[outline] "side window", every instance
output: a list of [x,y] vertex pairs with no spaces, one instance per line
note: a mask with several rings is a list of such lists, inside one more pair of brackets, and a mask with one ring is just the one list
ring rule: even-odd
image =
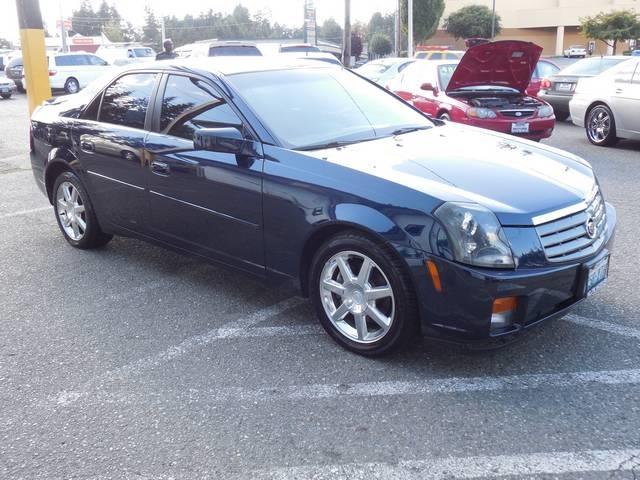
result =
[[93,120],[93,121],[97,120],[98,116],[98,112],[102,95],[98,95],[85,109],[82,114],[81,118],[88,120]]
[[450,60],[454,60],[458,59],[458,56],[455,54],[451,53],[447,53],[446,55],[446,59]]
[[156,76],[156,74],[146,73],[130,74],[121,77],[109,86],[105,91],[99,118],[100,122],[110,123],[134,128],[143,129],[146,115]]
[[615,83],[631,83],[637,65],[636,62],[631,61],[625,61],[622,66],[617,73],[615,77]]
[[168,79],[162,103],[160,126],[161,132],[170,135],[192,140],[195,131],[201,128],[236,127],[240,129],[243,123],[230,106],[221,98],[205,83],[196,79],[178,75],[171,75]]
[[429,56],[429,60],[439,60],[443,59],[443,54],[441,53],[432,53],[430,57]]
[[98,66],[102,66],[108,64],[104,60],[97,56],[93,55],[89,55],[87,56],[88,64],[91,65]]

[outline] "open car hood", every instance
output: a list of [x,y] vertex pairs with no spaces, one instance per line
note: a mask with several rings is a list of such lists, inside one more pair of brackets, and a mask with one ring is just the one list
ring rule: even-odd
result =
[[485,85],[492,85],[510,87],[524,93],[529,84],[535,68],[543,49],[535,43],[510,40],[506,40],[478,45],[467,50],[453,74],[446,90],[447,93],[461,88]]

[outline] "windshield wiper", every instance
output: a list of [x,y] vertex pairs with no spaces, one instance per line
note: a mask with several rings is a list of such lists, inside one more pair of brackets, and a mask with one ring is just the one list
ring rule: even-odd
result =
[[335,141],[323,143],[314,144],[300,147],[294,150],[301,151],[319,150],[324,149],[337,148],[353,144],[376,139],[376,137],[371,138],[346,141],[347,140],[339,141]]
[[395,130],[392,133],[393,136],[396,136],[414,132],[416,131],[428,129],[433,128],[430,126],[415,126],[413,127],[406,127]]

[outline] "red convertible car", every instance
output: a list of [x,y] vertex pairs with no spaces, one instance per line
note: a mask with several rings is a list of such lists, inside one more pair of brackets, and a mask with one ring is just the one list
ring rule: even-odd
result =
[[500,41],[476,46],[469,49],[460,61],[417,61],[410,65],[398,76],[393,79],[387,87],[399,96],[430,116],[518,136],[537,141],[550,136],[554,130],[555,119],[552,107],[543,101],[525,93],[543,48],[529,42],[513,41]]

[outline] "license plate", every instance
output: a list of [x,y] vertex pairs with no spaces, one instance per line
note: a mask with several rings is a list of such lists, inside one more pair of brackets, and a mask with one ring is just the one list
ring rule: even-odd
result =
[[556,89],[559,91],[569,92],[572,91],[573,87],[573,84],[571,83],[559,83],[557,84],[556,85]]
[[530,129],[529,130],[530,124],[526,122],[515,122],[517,123],[512,123],[511,128],[511,133],[529,133]]
[[605,283],[608,277],[609,260],[609,256],[607,256],[590,267],[588,271],[586,290],[586,295],[588,296],[592,294],[601,286]]

